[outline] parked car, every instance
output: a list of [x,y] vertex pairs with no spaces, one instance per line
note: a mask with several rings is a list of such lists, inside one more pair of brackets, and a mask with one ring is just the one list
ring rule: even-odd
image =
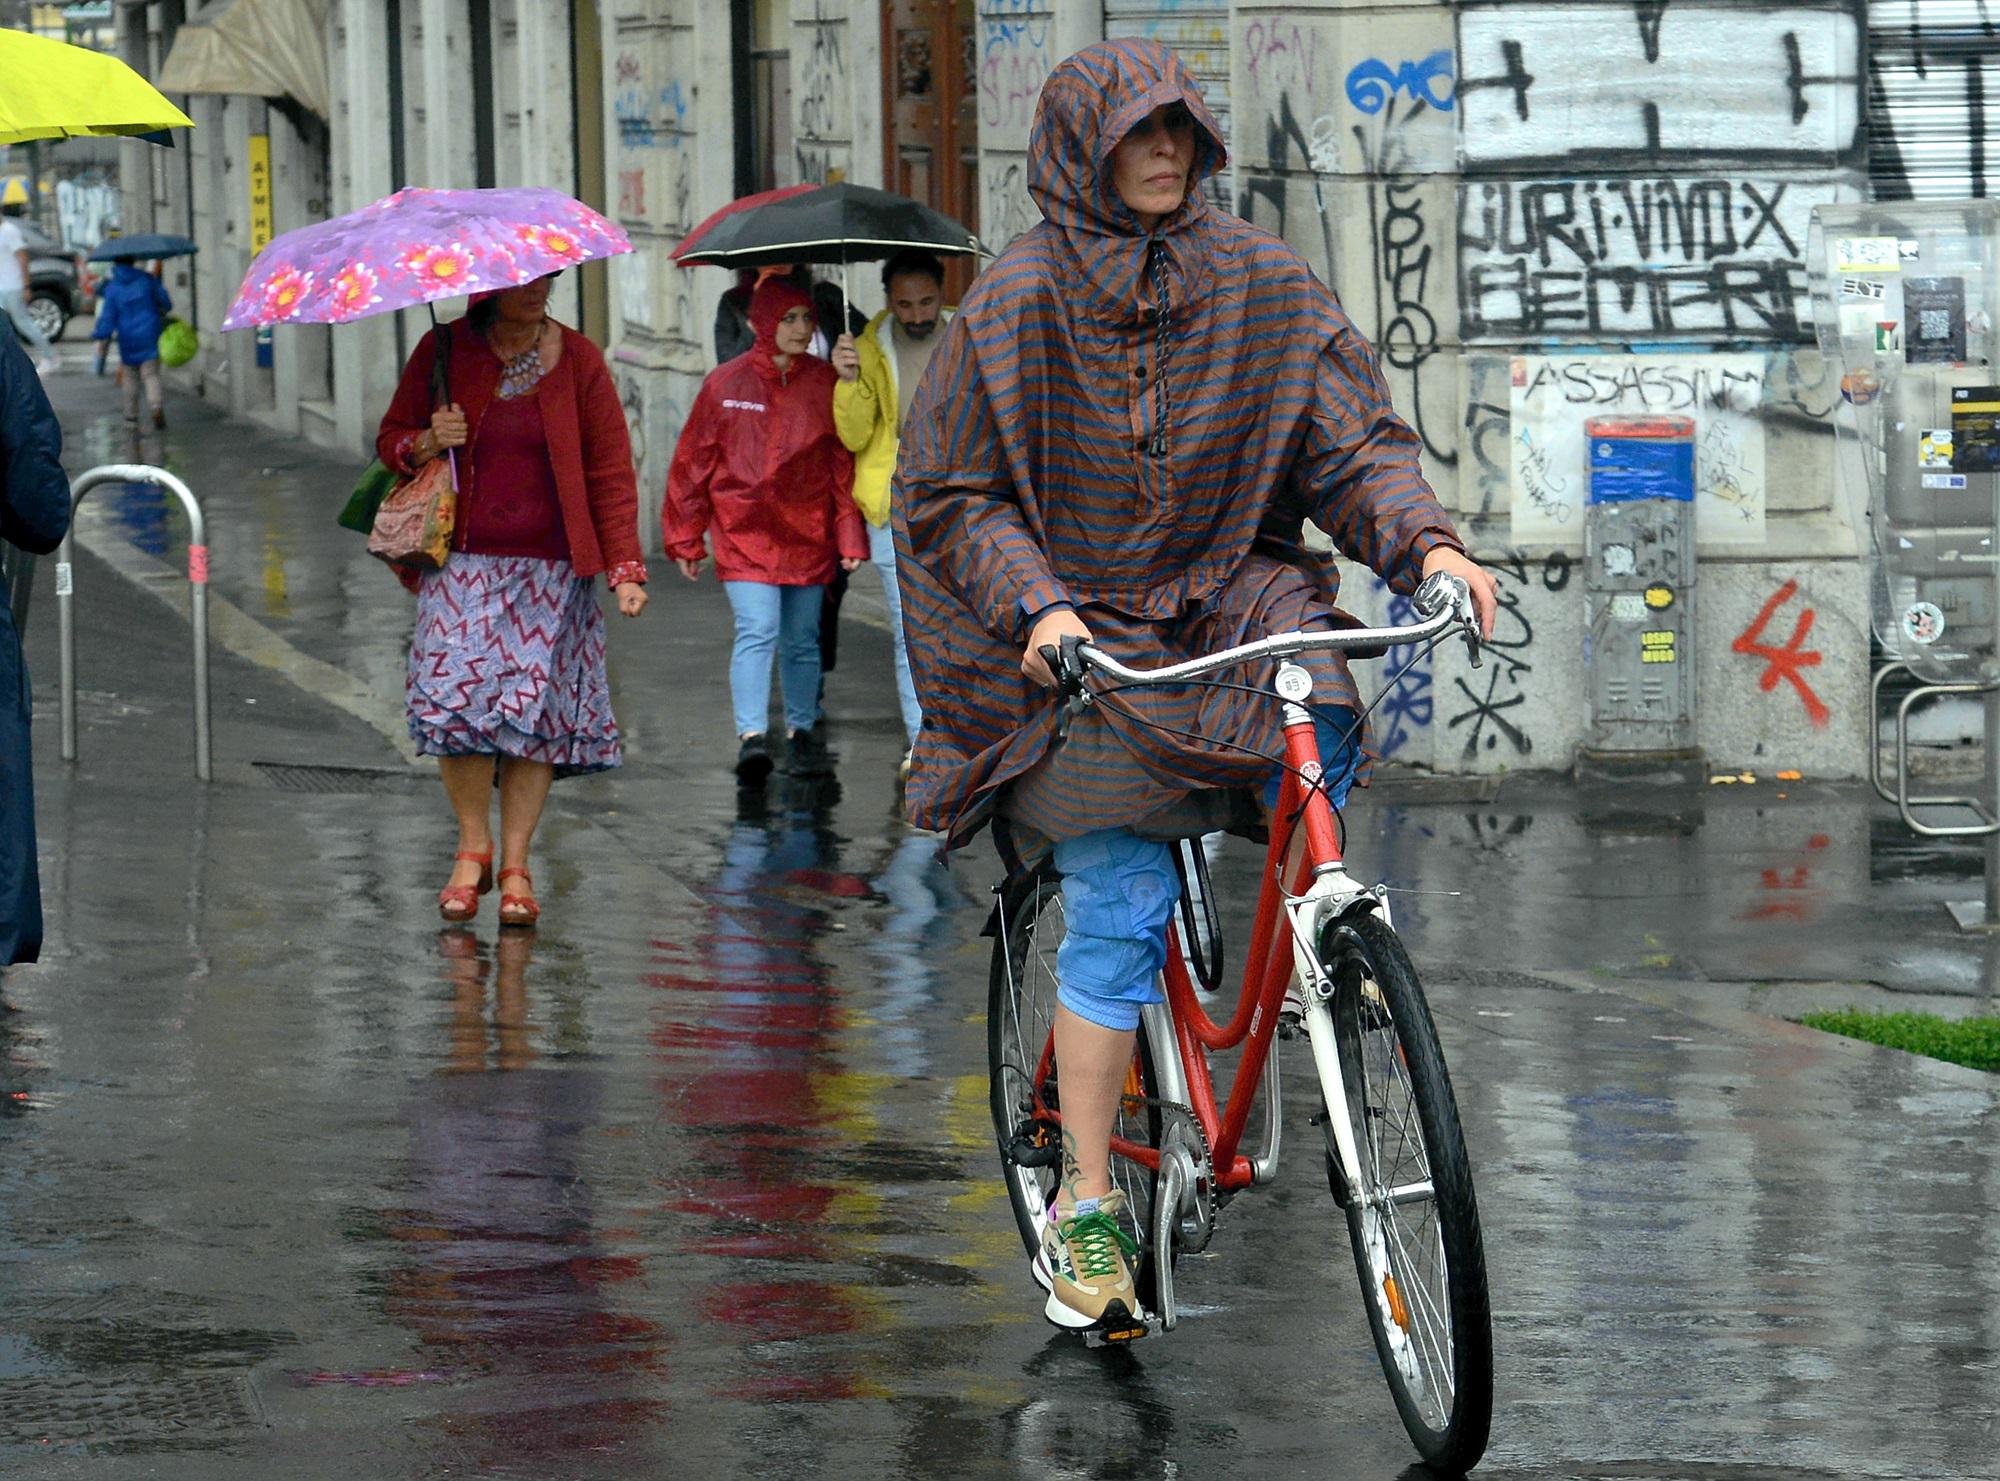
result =
[[52,342],[61,339],[69,318],[88,310],[95,283],[80,252],[67,252],[36,225],[26,218],[15,218],[29,252],[29,280],[26,301],[28,311]]

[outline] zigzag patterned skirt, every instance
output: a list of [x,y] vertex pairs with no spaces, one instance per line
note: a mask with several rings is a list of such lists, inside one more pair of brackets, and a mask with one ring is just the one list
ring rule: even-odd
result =
[[557,778],[616,768],[623,759],[606,679],[604,626],[592,580],[576,576],[568,561],[453,552],[443,570],[424,573],[418,591],[416,626],[408,673],[406,719],[420,755],[500,754],[553,764]]

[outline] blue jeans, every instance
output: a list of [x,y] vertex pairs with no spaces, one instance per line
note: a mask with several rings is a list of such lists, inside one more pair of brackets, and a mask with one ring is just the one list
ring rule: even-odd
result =
[[[1114,827],[1055,842],[1053,864],[1060,874],[1067,929],[1057,951],[1058,1000],[1078,1016],[1109,1030],[1136,1029],[1142,1006],[1164,1000],[1157,978],[1167,957],[1167,931],[1181,888],[1169,844]],[[1342,739],[1354,722],[1354,713],[1345,707],[1313,712],[1329,799],[1335,809],[1344,805],[1362,760],[1358,738]],[[1262,792],[1266,808],[1276,805],[1282,773],[1274,770]]]
[[921,724],[921,708],[914,689],[905,642],[892,526],[885,523],[882,527],[869,526],[870,558],[881,576],[890,623],[895,671],[901,714],[909,744],[914,746]]
[[810,731],[816,722],[821,670],[819,633],[824,586],[788,586],[746,581],[723,582],[735,619],[736,633],[730,668],[730,682],[736,734],[763,734],[767,728],[773,655],[777,657],[787,731]]

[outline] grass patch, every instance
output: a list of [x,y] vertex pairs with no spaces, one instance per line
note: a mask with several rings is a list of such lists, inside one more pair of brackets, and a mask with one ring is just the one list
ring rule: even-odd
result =
[[1807,1026],[1989,1072],[2000,1072],[2000,1017],[1976,1017],[1951,1021],[1932,1014],[1900,1012],[1872,1012],[1850,1009],[1807,1012],[1799,1020]]

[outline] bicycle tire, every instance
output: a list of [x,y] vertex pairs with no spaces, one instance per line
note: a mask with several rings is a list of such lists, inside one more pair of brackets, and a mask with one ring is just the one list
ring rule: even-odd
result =
[[[1059,1174],[1059,1164],[1031,1165],[1016,1159],[1019,1151],[1040,1156],[1052,1152],[1044,1125],[1033,1118],[1032,1080],[1055,1005],[1055,959],[1064,924],[1058,879],[1039,875],[1003,899],[992,959],[988,1004],[989,1103],[1009,1201],[1023,1245],[1031,1259],[1039,1251],[1046,1214]],[[1137,1296],[1149,1314],[1158,1312],[1158,1289],[1150,1227],[1158,1172],[1115,1154],[1111,1160],[1113,1182],[1127,1193],[1126,1230],[1142,1251],[1134,1275]],[[1137,1099],[1129,1098],[1118,1115],[1117,1135],[1152,1148],[1159,1145],[1161,1116],[1153,1100],[1154,1062],[1149,1034],[1142,1022],[1135,1057]],[[1052,1072],[1043,1091],[1044,1103],[1059,1109],[1059,1077]]]
[[[1333,1033],[1369,1194],[1429,1181],[1432,1196],[1381,1205],[1346,1188],[1328,1135],[1328,1181],[1345,1214],[1370,1327],[1386,1379],[1407,1432],[1427,1465],[1456,1475],[1471,1469],[1484,1453],[1491,1424],[1493,1379],[1490,1301],[1476,1199],[1450,1079],[1419,980],[1393,927],[1370,913],[1331,925],[1321,940],[1322,960],[1334,984]],[[1404,1211],[1427,1205],[1430,1217]]]

